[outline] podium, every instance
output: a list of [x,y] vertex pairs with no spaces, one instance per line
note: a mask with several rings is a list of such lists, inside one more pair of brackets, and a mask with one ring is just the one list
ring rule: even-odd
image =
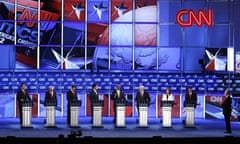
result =
[[148,102],[143,101],[139,102],[139,127],[143,127],[147,128],[148,126],[148,105],[150,104],[146,103]]
[[31,122],[32,114],[32,102],[30,101],[26,101],[21,104],[22,108],[22,123],[21,127],[24,128],[32,128]]
[[185,127],[195,127],[195,118],[194,120],[195,116],[195,112],[196,102],[195,102],[189,101],[191,102],[184,102],[184,105],[186,114]]
[[78,124],[79,120],[78,122],[79,112],[79,108],[81,105],[81,101],[79,100],[74,100],[76,101],[71,101],[70,104],[70,127],[79,127],[79,122]]
[[95,128],[100,128],[104,127],[102,125],[102,108],[104,104],[104,101],[102,100],[94,100],[92,101],[92,105],[93,111],[92,109],[93,115],[92,113],[93,117],[93,123],[92,127]]
[[172,109],[174,102],[175,101],[161,101],[162,113],[163,120],[162,121],[162,127],[172,127]]
[[126,127],[125,120],[125,114],[126,104],[126,100],[119,99],[121,100],[116,100],[116,127]]
[[52,100],[47,100],[49,101],[46,101],[44,105],[45,105],[46,109],[46,127],[52,128],[56,127],[55,124],[55,113],[56,101]]

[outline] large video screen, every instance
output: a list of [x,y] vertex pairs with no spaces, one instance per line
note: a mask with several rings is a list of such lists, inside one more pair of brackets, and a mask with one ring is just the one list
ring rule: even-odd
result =
[[[233,36],[233,25],[231,21],[231,12],[228,5],[232,4],[232,0],[220,1],[222,2],[212,1],[197,1],[191,0],[187,1],[157,0],[128,0],[124,1],[120,0],[47,0],[0,0],[0,48],[8,54],[0,57],[4,64],[0,63],[0,69],[55,70],[71,70],[75,69],[96,70],[125,71],[191,72],[200,72],[203,70],[215,72],[215,71],[222,72],[238,70],[238,65],[234,66],[235,61],[238,62],[238,54],[234,55]],[[211,8],[214,12],[214,23],[212,27],[200,26],[195,25],[188,27],[182,27],[177,22],[176,15],[181,9],[191,9],[196,11]],[[202,60],[206,63],[198,63]],[[185,15],[183,21],[188,16]]]

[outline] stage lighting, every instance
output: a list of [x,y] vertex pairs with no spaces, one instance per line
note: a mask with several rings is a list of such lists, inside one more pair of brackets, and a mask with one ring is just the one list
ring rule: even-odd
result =
[[76,130],[78,131],[71,130],[71,136],[77,137],[81,137],[82,135],[82,131],[80,130]]

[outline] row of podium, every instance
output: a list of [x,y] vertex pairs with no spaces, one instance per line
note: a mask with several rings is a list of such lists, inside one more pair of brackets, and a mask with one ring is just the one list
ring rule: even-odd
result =
[[[175,102],[171,101],[162,101],[161,106],[162,106],[163,118],[162,126],[165,127],[172,127],[172,108]],[[102,108],[104,104],[103,100],[92,101],[93,113],[93,121],[92,126],[95,127],[103,127],[102,124]],[[124,101],[118,101],[116,104],[116,127],[124,127],[126,126],[125,117],[125,112],[126,102]],[[79,115],[79,108],[81,105],[81,101],[75,101],[71,103],[70,104],[70,127],[79,127],[78,119]],[[30,102],[24,102],[26,103],[22,103],[22,116],[23,118],[22,123],[22,127],[32,127],[31,125],[32,103]],[[55,127],[55,108],[56,104],[55,103],[50,101],[50,102],[45,103],[46,111],[46,127]],[[194,116],[195,108],[196,104],[193,102],[188,102],[190,103],[184,103],[186,116],[185,125],[187,127],[194,127]],[[143,102],[139,103],[139,127],[148,127],[148,103],[143,101]]]

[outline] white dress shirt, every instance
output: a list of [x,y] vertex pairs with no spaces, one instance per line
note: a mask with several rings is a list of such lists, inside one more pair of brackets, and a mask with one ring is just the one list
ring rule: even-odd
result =
[[163,94],[162,101],[174,101],[174,97],[171,93],[168,97],[168,99],[166,94]]
[[116,90],[117,94],[118,99],[120,96],[120,90]]

